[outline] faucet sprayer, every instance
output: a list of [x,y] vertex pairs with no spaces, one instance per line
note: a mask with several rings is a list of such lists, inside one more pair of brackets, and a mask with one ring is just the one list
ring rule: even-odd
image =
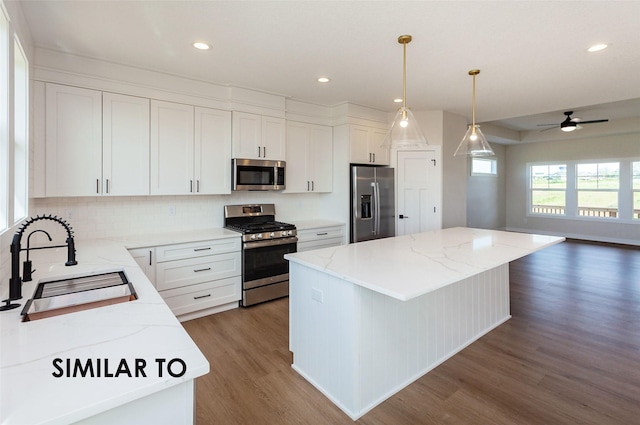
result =
[[6,304],[0,307],[1,311],[17,308],[20,304],[10,302],[22,298],[22,281],[19,270],[20,262],[21,240],[26,228],[35,222],[42,220],[49,220],[57,222],[66,230],[67,234],[66,244],[62,245],[39,247],[31,248],[29,242],[31,235],[37,232],[42,232],[46,234],[51,242],[51,237],[45,230],[36,230],[28,234],[27,247],[27,259],[24,264],[24,281],[31,281],[31,263],[29,260],[29,250],[38,249],[45,249],[67,247],[67,259],[66,266],[72,266],[77,264],[75,257],[75,246],[72,229],[68,223],[57,216],[49,215],[38,216],[27,219],[20,227],[13,237],[10,248],[11,256],[11,273],[9,293],[9,298],[2,301]]

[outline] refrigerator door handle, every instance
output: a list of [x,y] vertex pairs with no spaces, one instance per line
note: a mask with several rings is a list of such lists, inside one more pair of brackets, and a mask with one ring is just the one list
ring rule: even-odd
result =
[[380,231],[380,199],[379,182],[372,182],[374,204],[373,209],[373,234],[378,235]]

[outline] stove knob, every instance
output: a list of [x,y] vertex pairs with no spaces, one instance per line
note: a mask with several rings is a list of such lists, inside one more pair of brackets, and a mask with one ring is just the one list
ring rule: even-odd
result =
[[251,240],[255,240],[256,239],[256,235],[254,234],[253,233],[250,237]]
[[275,232],[271,232],[269,235],[270,239],[271,238],[275,237]]
[[290,236],[294,233],[290,230],[288,232],[287,230],[287,235]]
[[257,239],[262,239],[263,237],[263,233],[262,235],[261,233],[257,235]]

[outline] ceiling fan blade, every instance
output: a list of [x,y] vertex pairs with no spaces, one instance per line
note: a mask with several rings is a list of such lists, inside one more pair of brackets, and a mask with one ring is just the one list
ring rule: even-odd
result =
[[554,124],[537,124],[537,126],[557,126],[560,124],[556,123],[552,123]]
[[540,132],[543,132],[557,128],[561,127],[560,126],[556,124],[557,125],[553,125],[553,127],[550,127],[545,129],[541,129]]
[[581,121],[578,123],[583,124],[598,123],[607,122],[610,120],[606,119],[601,119],[599,120],[595,120]]

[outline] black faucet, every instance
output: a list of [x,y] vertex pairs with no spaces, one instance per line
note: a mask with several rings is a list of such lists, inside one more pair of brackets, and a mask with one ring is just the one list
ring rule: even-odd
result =
[[63,226],[67,233],[66,245],[61,245],[31,248],[29,245],[29,239],[32,234],[39,231],[45,232],[51,241],[50,235],[46,232],[42,230],[35,230],[28,235],[27,248],[27,260],[24,265],[25,281],[31,280],[31,263],[28,258],[28,251],[34,249],[45,249],[67,247],[67,259],[66,266],[72,266],[77,264],[75,257],[75,247],[72,228],[66,222],[57,216],[49,215],[38,216],[27,219],[20,227],[13,237],[10,248],[11,256],[11,273],[9,293],[9,298],[2,301],[6,304],[0,307],[0,311],[7,310],[18,307],[20,304],[10,302],[22,298],[22,280],[20,276],[20,253],[23,249],[21,247],[21,239],[27,227],[40,220],[49,220],[54,221]]

